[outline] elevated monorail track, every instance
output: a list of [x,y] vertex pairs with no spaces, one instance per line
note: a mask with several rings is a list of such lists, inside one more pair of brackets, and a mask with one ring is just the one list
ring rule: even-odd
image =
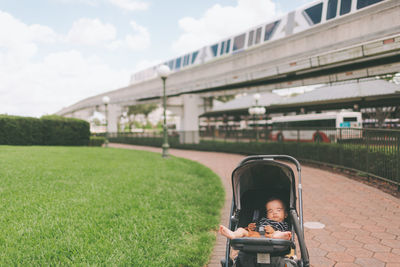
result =
[[[357,79],[392,73],[400,72],[400,1],[387,0],[356,12],[315,26],[307,30],[251,48],[236,54],[224,56],[206,63],[192,66],[173,73],[168,77],[167,86],[167,96],[178,96],[186,94],[200,94],[205,97],[232,92],[247,90],[270,91],[277,89]],[[102,96],[109,95],[112,104],[124,106],[134,104],[141,101],[157,101],[162,95],[160,79],[154,78],[139,83],[85,99],[58,112],[61,116],[81,110],[93,108],[97,105],[102,105]]]

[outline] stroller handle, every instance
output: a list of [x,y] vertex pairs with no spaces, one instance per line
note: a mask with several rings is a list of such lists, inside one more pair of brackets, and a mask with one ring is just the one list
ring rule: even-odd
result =
[[238,166],[240,166],[249,161],[256,160],[280,160],[290,162],[295,164],[298,172],[302,171],[301,170],[301,167],[299,162],[293,157],[286,155],[256,155],[252,156],[249,156],[244,159],[240,162]]

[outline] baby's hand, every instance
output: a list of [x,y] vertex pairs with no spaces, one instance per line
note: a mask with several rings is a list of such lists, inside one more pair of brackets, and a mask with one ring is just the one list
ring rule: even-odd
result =
[[267,224],[264,228],[266,233],[266,237],[268,234],[269,236],[273,235],[275,231],[272,226],[268,225]]
[[255,231],[256,227],[256,223],[251,223],[248,225],[248,229],[252,231]]

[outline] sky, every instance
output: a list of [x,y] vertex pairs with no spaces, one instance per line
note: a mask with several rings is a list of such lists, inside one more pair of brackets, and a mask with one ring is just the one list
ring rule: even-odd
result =
[[131,75],[135,72],[210,44],[225,37],[242,32],[251,27],[271,20],[297,8],[313,0],[199,0],[195,1],[173,0],[0,0],[0,114],[37,117],[54,113],[85,98],[127,86]]

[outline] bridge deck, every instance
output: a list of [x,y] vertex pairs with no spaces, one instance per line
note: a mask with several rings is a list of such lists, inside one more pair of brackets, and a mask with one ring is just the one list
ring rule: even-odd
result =
[[[317,169],[303,166],[302,171],[304,211],[304,222],[320,222],[326,226],[322,229],[313,229],[305,228],[306,243],[310,254],[310,261],[312,266],[387,266],[400,266],[400,200],[379,190],[340,175]],[[197,161],[207,166],[220,176],[226,191],[226,197],[221,220],[221,224],[228,225],[228,220],[232,194],[230,183],[231,173],[243,156],[239,155],[210,152],[189,151],[171,149],[170,154]],[[213,267],[221,266],[219,262],[224,256],[226,238],[217,234],[217,242],[208,266]],[[127,148],[147,150],[161,153],[161,149],[126,145],[110,144],[110,147]]]

